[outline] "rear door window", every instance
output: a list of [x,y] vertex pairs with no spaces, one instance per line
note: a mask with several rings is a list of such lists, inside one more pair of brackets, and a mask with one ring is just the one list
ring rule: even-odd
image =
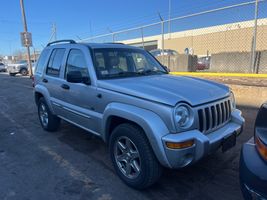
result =
[[47,67],[46,74],[52,76],[59,77],[59,74],[62,61],[63,58],[65,53],[65,49],[54,49],[50,57],[50,59]]

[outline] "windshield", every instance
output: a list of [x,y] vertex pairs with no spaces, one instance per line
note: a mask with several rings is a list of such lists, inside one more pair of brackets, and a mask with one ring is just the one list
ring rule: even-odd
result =
[[150,54],[145,51],[141,49],[132,49],[118,48],[114,49],[114,48],[98,48],[93,50],[93,56],[94,64],[96,71],[98,79],[102,79],[119,78],[137,76],[153,75],[160,74],[164,74],[168,73],[159,63],[158,61],[153,58]]

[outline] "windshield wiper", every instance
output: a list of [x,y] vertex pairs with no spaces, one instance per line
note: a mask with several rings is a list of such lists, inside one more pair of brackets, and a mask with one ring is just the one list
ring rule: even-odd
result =
[[113,75],[127,75],[125,76],[130,75],[137,75],[137,73],[135,72],[125,71],[127,72],[122,71],[124,72],[120,72]]
[[108,74],[104,76],[106,77],[124,77],[131,76],[135,76],[139,75],[135,72],[123,71],[121,72],[112,74]]
[[144,70],[136,73],[144,75],[153,74],[160,74],[158,73],[163,74],[164,74],[166,73],[160,70],[155,70],[147,69],[149,70]]

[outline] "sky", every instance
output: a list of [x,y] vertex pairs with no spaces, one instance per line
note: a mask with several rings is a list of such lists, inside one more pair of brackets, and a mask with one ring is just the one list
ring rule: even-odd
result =
[[[164,19],[168,19],[169,1],[171,2],[171,17],[176,17],[238,3],[246,2],[249,0],[41,0],[24,0],[26,15],[28,26],[28,31],[32,33],[34,49],[41,50],[48,42],[52,32],[52,24],[56,24],[57,34],[57,39],[72,39],[85,38],[114,31],[118,31],[124,29],[160,21],[159,20],[158,12]],[[23,30],[19,0],[0,0],[0,55],[9,55],[19,50],[23,49],[20,42],[20,34]],[[173,23],[172,31],[176,31],[239,21],[253,19],[253,6],[247,6],[239,9],[216,13],[216,15],[205,15],[184,20],[177,21],[177,24]],[[265,4],[263,9],[262,7],[259,14],[262,16],[263,10],[267,10],[267,6]],[[146,34],[152,34],[153,30],[146,30]],[[160,31],[160,27],[154,27],[155,30]]]

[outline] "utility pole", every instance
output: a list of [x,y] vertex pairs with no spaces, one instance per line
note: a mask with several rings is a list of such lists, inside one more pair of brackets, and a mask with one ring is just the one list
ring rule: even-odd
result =
[[[24,1],[22,0],[20,0],[20,4],[22,16],[22,19],[24,28],[24,32],[26,33],[28,32],[26,19],[24,7]],[[28,60],[29,72],[31,78],[33,74],[32,71],[32,66],[30,53],[30,49],[29,45],[26,45],[27,53]]]
[[57,39],[57,30],[56,25],[54,22],[52,25],[51,31],[51,35],[48,41],[48,43],[52,41],[56,41]]
[[57,39],[57,30],[55,22],[54,24],[53,22],[52,29],[54,40],[55,42]]
[[255,0],[255,10],[254,25],[253,40],[252,46],[251,59],[251,70],[253,74],[255,71],[255,64],[256,52],[256,48],[257,32],[257,27],[258,11],[258,0]]

